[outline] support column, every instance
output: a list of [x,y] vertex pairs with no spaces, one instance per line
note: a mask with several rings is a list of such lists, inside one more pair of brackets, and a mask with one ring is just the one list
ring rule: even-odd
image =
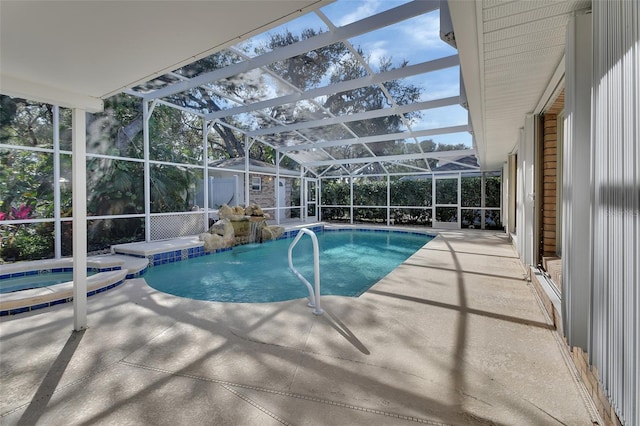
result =
[[54,255],[56,259],[62,258],[61,241],[61,212],[60,169],[60,141],[59,137],[60,133],[59,116],[59,106],[55,105],[53,107],[53,147],[54,151],[53,156],[53,172],[54,194]]
[[387,226],[390,226],[390,206],[391,202],[390,185],[390,177],[388,173],[386,176],[387,189],[386,192],[386,222]]
[[251,144],[250,143],[250,139],[247,137],[245,137],[245,153],[244,151],[245,159],[245,199],[244,201],[245,207],[249,205],[250,189],[251,182],[250,181],[250,170],[249,172],[250,167],[249,154]]
[[354,208],[353,204],[354,200],[353,187],[353,176],[349,175],[350,189],[350,224],[354,224]]
[[280,223],[280,208],[283,206],[280,206],[280,166],[281,156],[280,152],[276,148],[276,181],[274,187],[275,187],[276,207],[276,224],[279,225]]
[[87,205],[86,198],[87,191],[86,168],[86,114],[85,110],[74,108],[72,112],[72,172],[73,176],[72,183],[73,227],[73,295],[74,319],[74,330],[79,331],[87,328]]
[[591,243],[590,218],[591,202],[590,145],[591,131],[591,76],[592,64],[591,41],[591,15],[581,15],[571,17],[568,25],[566,55],[565,128],[563,155],[565,161],[563,172],[563,233],[562,308],[564,332],[570,346],[576,346],[588,351],[590,313],[591,279],[590,251]]
[[304,166],[301,166],[300,169],[300,218],[301,222],[304,222],[306,217],[306,182],[304,177],[305,173],[304,170]]
[[143,148],[144,170],[143,174],[144,178],[144,194],[145,216],[145,242],[151,242],[151,232],[150,205],[151,201],[150,192],[150,165],[149,161],[150,157],[149,146],[149,120],[151,113],[148,101],[143,100]]
[[208,133],[209,129],[207,120],[203,119],[202,127],[203,137],[203,168],[204,166],[203,175],[203,192],[204,228],[204,232],[207,232],[209,228],[209,187],[208,164]]

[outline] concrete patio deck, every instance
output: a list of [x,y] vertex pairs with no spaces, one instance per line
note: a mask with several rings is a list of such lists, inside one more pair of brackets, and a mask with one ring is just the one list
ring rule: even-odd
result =
[[72,333],[72,304],[67,304],[1,319],[0,326],[0,424],[5,425],[347,425],[406,425],[417,423],[436,425],[592,425],[595,416],[559,339],[539,305],[522,266],[504,234],[478,231],[445,231],[359,298],[323,297],[324,316],[314,316],[301,300],[263,304],[236,304],[195,301],[160,293],[147,286],[143,278],[129,280],[117,289],[89,298],[89,329]]

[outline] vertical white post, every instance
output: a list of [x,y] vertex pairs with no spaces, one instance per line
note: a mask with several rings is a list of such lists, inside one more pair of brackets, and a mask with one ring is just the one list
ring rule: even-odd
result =
[[564,166],[562,179],[563,183],[563,228],[562,310],[564,331],[570,345],[588,350],[591,295],[591,246],[592,242],[590,209],[592,200],[591,177],[591,80],[592,61],[591,44],[591,15],[573,16],[568,23],[566,57],[565,133],[563,151]]
[[73,295],[74,317],[74,330],[79,331],[87,327],[87,218],[86,187],[87,183],[86,176],[86,111],[75,107],[72,111],[72,170],[73,174],[72,185],[73,225]]
[[59,115],[59,106],[55,105],[53,107],[53,147],[54,151],[53,156],[53,174],[54,186],[54,255],[56,259],[62,258],[61,245],[61,211],[60,206],[61,202],[60,183],[60,141],[59,136],[60,132]]
[[486,213],[486,193],[485,189],[486,183],[486,172],[482,172],[481,175],[481,211],[480,221],[481,223],[481,229],[485,229],[486,223],[485,225],[486,219],[485,221]]
[[280,162],[282,158],[279,150],[276,150],[276,177],[275,188],[276,188],[275,192],[276,202],[276,224],[280,224],[281,209],[282,207],[280,204]]
[[386,175],[387,181],[387,189],[386,212],[386,220],[387,226],[390,226],[390,208],[391,200],[390,202],[391,197],[390,190],[390,178],[389,174]]
[[459,171],[457,174],[457,224],[458,224],[457,228],[460,229],[462,221],[461,216],[461,211],[462,213],[461,206],[461,174]]
[[436,198],[436,175],[432,173],[431,176],[431,183],[432,181],[431,190],[431,219],[432,227],[436,220],[436,209],[435,205],[437,201]]
[[354,224],[354,209],[353,204],[354,200],[353,187],[353,176],[349,174],[350,186],[350,224]]
[[322,179],[320,175],[316,175],[317,178],[316,181],[317,198],[316,203],[316,211],[317,219],[320,223],[323,219],[322,218],[322,208],[321,210],[322,203]]
[[250,181],[250,170],[249,172],[250,167],[249,154],[251,144],[249,138],[245,136],[245,147],[244,145],[245,150],[244,155],[245,153],[245,199],[244,201],[245,207],[249,205],[250,189],[251,182]]
[[300,216],[301,223],[305,221],[306,213],[306,182],[304,178],[304,166],[300,166]]
[[149,159],[150,161],[149,140],[149,120],[151,112],[149,110],[149,102],[143,99],[143,141],[144,177],[144,192],[145,214],[145,242],[151,242],[151,224],[150,213],[151,209],[150,202],[151,204],[150,183],[150,166]]
[[203,137],[203,165],[204,169],[203,174],[203,192],[204,228],[205,233],[209,228],[209,187],[208,164],[208,135],[209,127],[207,121],[203,119],[202,127]]

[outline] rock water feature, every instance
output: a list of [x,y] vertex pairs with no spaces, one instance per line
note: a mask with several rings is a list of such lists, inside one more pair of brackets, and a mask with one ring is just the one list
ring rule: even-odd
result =
[[204,243],[204,247],[207,252],[242,244],[257,243],[278,238],[284,233],[284,227],[272,225],[267,225],[267,220],[269,216],[263,212],[259,206],[252,204],[245,208],[241,206],[230,207],[225,204],[219,210],[218,215],[220,219],[212,225],[206,233],[200,234],[200,238]]

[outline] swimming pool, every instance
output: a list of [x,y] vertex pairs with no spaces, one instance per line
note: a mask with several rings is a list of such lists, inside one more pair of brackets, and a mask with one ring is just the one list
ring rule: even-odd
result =
[[[287,250],[292,239],[283,239],[260,244],[243,245],[221,253],[153,267],[148,270],[144,278],[149,285],[157,290],[178,296],[200,300],[228,302],[272,302],[304,298],[308,295],[307,289],[288,268]],[[377,230],[371,231],[342,229],[317,233],[320,249],[321,295],[340,295],[357,297],[394,269],[434,237],[425,234]],[[296,267],[309,281],[313,281],[313,255],[311,239],[304,236],[293,250],[293,259]]]

